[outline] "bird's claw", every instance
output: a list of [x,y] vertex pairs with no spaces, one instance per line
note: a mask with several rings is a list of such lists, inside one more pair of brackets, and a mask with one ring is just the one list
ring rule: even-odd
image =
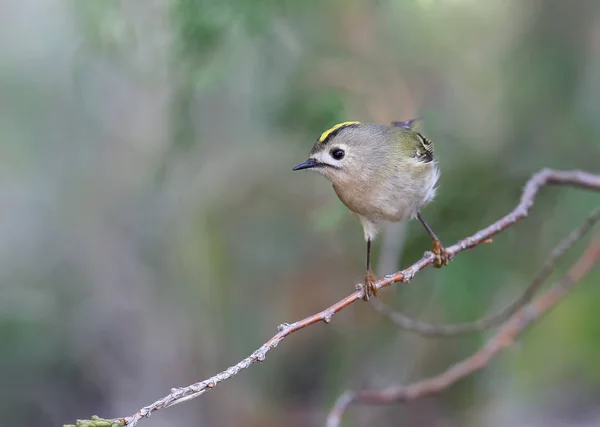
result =
[[377,296],[377,289],[374,285],[377,279],[373,272],[369,270],[365,277],[363,288],[363,301],[369,301],[370,295]]
[[440,268],[449,264],[450,258],[449,254],[446,251],[440,240],[437,239],[433,241],[433,245],[432,252],[435,257],[432,265],[436,268]]

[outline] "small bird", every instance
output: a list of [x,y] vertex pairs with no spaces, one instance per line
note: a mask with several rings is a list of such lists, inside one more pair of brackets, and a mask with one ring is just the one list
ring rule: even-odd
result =
[[391,126],[370,123],[366,124],[354,121],[339,123],[322,133],[311,149],[308,160],[296,166],[292,170],[313,169],[326,177],[332,182],[334,190],[345,206],[360,217],[367,245],[366,264],[367,268],[363,290],[363,300],[368,301],[371,294],[378,295],[374,284],[376,277],[371,269],[371,245],[382,223],[401,221],[417,217],[433,240],[434,266],[438,268],[448,264],[449,258],[439,239],[420,214],[420,209],[434,198],[439,172],[433,154],[434,148],[432,142],[414,129],[418,119],[406,121],[392,122]]

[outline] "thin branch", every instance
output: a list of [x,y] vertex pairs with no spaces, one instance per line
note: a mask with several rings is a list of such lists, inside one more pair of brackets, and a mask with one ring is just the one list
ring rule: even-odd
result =
[[327,418],[327,427],[335,427],[339,426],[342,416],[350,404],[354,403],[377,404],[387,404],[412,400],[441,392],[461,379],[485,367],[500,352],[511,345],[518,336],[531,324],[555,306],[600,260],[600,234],[595,239],[591,241],[586,250],[563,278],[533,302],[517,311],[503,326],[480,350],[436,376],[416,382],[404,387],[393,387],[375,390],[365,390],[354,392],[347,392],[340,396]]
[[414,319],[394,310],[379,299],[371,299],[371,304],[374,309],[385,316],[403,330],[411,331],[426,337],[451,337],[468,333],[478,332],[495,327],[503,323],[520,308],[531,300],[544,282],[548,279],[557,263],[571,247],[585,235],[600,219],[600,207],[589,215],[583,224],[573,231],[554,248],[538,273],[523,293],[516,299],[497,313],[471,322],[452,324],[432,324]]
[[[232,377],[255,363],[264,361],[268,352],[276,347],[286,337],[308,326],[321,322],[329,323],[337,312],[362,299],[363,291],[361,288],[323,311],[291,324],[283,324],[279,326],[279,332],[249,356],[236,364],[210,378],[186,387],[173,388],[168,395],[141,409],[132,416],[110,420],[115,426],[134,426],[142,419],[148,417],[154,412],[195,398],[214,388],[219,383]],[[527,215],[539,190],[546,185],[568,185],[586,189],[600,190],[600,176],[581,171],[560,171],[548,169],[543,169],[532,177],[525,186],[520,202],[514,210],[493,224],[458,242],[454,245],[446,249],[450,258],[461,252],[487,241],[493,236],[506,229]],[[421,259],[405,270],[386,276],[378,281],[374,285],[378,290],[398,282],[408,283],[417,272],[434,263],[435,257],[431,252],[426,252]]]

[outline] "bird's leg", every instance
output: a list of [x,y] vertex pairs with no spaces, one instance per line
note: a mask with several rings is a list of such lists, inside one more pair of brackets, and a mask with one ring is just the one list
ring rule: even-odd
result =
[[449,257],[445,249],[440,240],[427,223],[421,215],[420,213],[417,213],[417,217],[433,240],[432,252],[436,257],[434,261],[434,267],[439,268],[449,263]]
[[367,240],[367,253],[366,264],[367,270],[364,283],[364,287],[363,292],[364,290],[363,300],[368,302],[371,292],[375,296],[377,296],[377,290],[374,286],[374,282],[376,281],[376,277],[372,271],[370,266],[371,262],[371,240],[369,237]]

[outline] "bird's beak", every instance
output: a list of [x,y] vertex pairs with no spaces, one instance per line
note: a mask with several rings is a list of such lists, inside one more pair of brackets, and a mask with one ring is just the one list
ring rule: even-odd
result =
[[309,159],[302,163],[301,163],[293,168],[293,171],[312,168],[319,166],[323,165],[322,164],[316,160],[312,158],[309,158]]

